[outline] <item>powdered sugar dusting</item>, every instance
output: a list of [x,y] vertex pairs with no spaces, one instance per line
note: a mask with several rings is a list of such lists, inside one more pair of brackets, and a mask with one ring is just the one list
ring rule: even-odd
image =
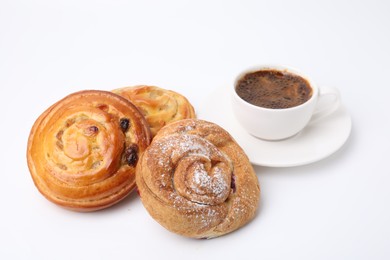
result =
[[247,188],[239,185],[239,189],[235,190],[235,186],[233,174],[233,163],[225,153],[208,140],[194,134],[185,133],[185,131],[191,131],[193,126],[187,127],[183,127],[183,131],[162,137],[154,140],[148,150],[150,161],[153,165],[152,190],[176,212],[180,212],[180,215],[185,216],[195,226],[204,231],[213,229],[222,225],[230,225],[229,222],[249,214],[256,208],[256,204],[249,203],[252,199],[256,199],[256,194],[249,194],[243,191]]
[[170,193],[170,200],[174,202],[172,204],[174,209],[183,212],[189,218],[194,221],[193,224],[198,226],[199,229],[209,229],[215,226],[220,223],[220,219],[226,215],[226,212],[222,211],[220,206],[211,206],[203,204],[195,203],[191,201],[187,200],[175,193]]
[[226,156],[217,149],[213,144],[206,140],[198,136],[195,135],[185,134],[182,135],[173,135],[156,140],[152,146],[153,146],[150,152],[157,161],[158,165],[161,167],[169,167],[169,163],[175,163],[183,156],[185,156],[189,153],[193,154],[202,155],[206,157],[210,157],[213,152],[214,157],[219,157],[224,159],[222,160],[227,160]]
[[191,187],[193,190],[199,194],[204,194],[205,192],[209,192],[217,196],[221,196],[226,189],[228,189],[228,184],[225,180],[223,173],[219,167],[213,168],[212,175],[207,172],[203,164],[199,164],[196,168],[193,175]]

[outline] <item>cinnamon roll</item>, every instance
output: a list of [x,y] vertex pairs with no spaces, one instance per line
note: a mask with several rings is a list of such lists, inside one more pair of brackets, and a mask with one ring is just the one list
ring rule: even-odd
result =
[[141,156],[136,171],[136,182],[144,206],[152,217],[168,230],[184,236],[196,238],[210,238],[220,236],[236,230],[251,220],[254,216],[259,204],[260,190],[257,177],[245,153],[228,133],[224,129],[213,123],[195,119],[187,119],[172,123],[162,128],[154,138],[151,144]]
[[74,93],[57,102],[45,111],[36,121],[31,130],[28,142],[27,155],[28,165],[33,181],[40,192],[49,200],[61,206],[78,211],[91,211],[101,209],[112,205],[125,197],[135,186],[135,167],[139,158],[149,144],[151,139],[150,131],[144,117],[131,102],[111,92],[91,90]]
[[195,112],[193,107],[190,103],[187,98],[180,94],[171,90],[168,90],[154,86],[138,85],[140,86],[126,87],[113,90],[113,92],[122,96],[132,101],[144,115],[148,123],[153,137],[159,130],[168,123],[183,119],[195,118]]

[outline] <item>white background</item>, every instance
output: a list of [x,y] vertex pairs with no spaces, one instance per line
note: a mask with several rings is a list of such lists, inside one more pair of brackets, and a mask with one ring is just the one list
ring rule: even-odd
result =
[[[390,2],[386,1],[183,1],[75,1],[36,1],[0,0],[0,107],[1,115],[0,138],[1,182],[0,191],[0,259],[147,259],[273,259],[390,259],[390,108]],[[257,217],[249,224],[234,233],[211,240],[197,240],[185,238],[166,231],[149,216],[135,193],[113,208],[93,213],[76,213],[62,209],[45,200],[35,188],[28,171],[25,154],[28,135],[33,122],[47,107],[66,95],[82,89],[110,89],[137,84],[149,84],[175,90],[187,96],[197,110],[201,110],[203,100],[216,88],[231,85],[236,74],[247,67],[266,63],[286,64],[298,68],[321,85],[337,86],[341,92],[343,103],[352,116],[353,128],[349,140],[338,152],[319,162],[304,166],[289,168],[255,167],[262,189],[261,205]]]

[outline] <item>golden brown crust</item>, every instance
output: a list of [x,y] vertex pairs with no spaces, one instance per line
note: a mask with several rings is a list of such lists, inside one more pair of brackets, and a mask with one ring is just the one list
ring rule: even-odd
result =
[[152,217],[168,230],[184,236],[196,238],[208,238],[220,236],[238,229],[253,218],[259,203],[260,191],[257,177],[245,153],[227,132],[217,125],[209,122],[195,119],[188,119],[172,123],[161,129],[140,159],[137,169],[136,177],[137,185],[143,204]]
[[30,132],[27,151],[28,166],[35,185],[44,196],[51,201],[63,207],[78,211],[91,211],[106,208],[124,198],[135,186],[135,167],[139,157],[150,143],[151,136],[147,123],[142,115],[131,102],[113,93],[105,91],[89,90],[74,93],[57,102],[45,111],[36,121]]
[[140,85],[138,86],[126,87],[113,90],[113,92],[122,96],[128,99],[134,103],[144,115],[150,127],[153,137],[164,126],[169,123],[183,119],[194,118],[196,117],[194,109],[188,100],[182,95],[176,92],[153,86]]

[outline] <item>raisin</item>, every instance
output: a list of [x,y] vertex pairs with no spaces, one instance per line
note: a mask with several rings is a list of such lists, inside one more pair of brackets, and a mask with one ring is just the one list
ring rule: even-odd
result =
[[108,112],[109,108],[106,104],[99,104],[98,103],[97,108],[105,112]]
[[67,167],[63,164],[61,164],[57,163],[57,166],[62,170],[67,170]]
[[62,137],[64,132],[65,131],[61,130],[56,134],[56,138],[59,140],[61,140]]
[[98,133],[99,130],[97,126],[89,126],[89,127],[85,129],[84,134],[87,136],[92,136]]
[[73,118],[74,119],[70,119],[66,120],[66,127],[69,127],[75,123],[75,119]]
[[124,155],[126,163],[130,166],[134,166],[137,164],[138,158],[138,145],[136,144],[131,144],[130,146],[125,149]]
[[126,132],[128,129],[130,125],[130,123],[129,119],[125,118],[121,118],[120,121],[120,126],[123,132]]
[[56,145],[60,150],[63,150],[64,146],[63,148],[63,145],[62,141],[57,140]]
[[231,179],[231,188],[233,193],[237,192],[236,191],[236,189],[235,176],[236,175],[232,174]]

